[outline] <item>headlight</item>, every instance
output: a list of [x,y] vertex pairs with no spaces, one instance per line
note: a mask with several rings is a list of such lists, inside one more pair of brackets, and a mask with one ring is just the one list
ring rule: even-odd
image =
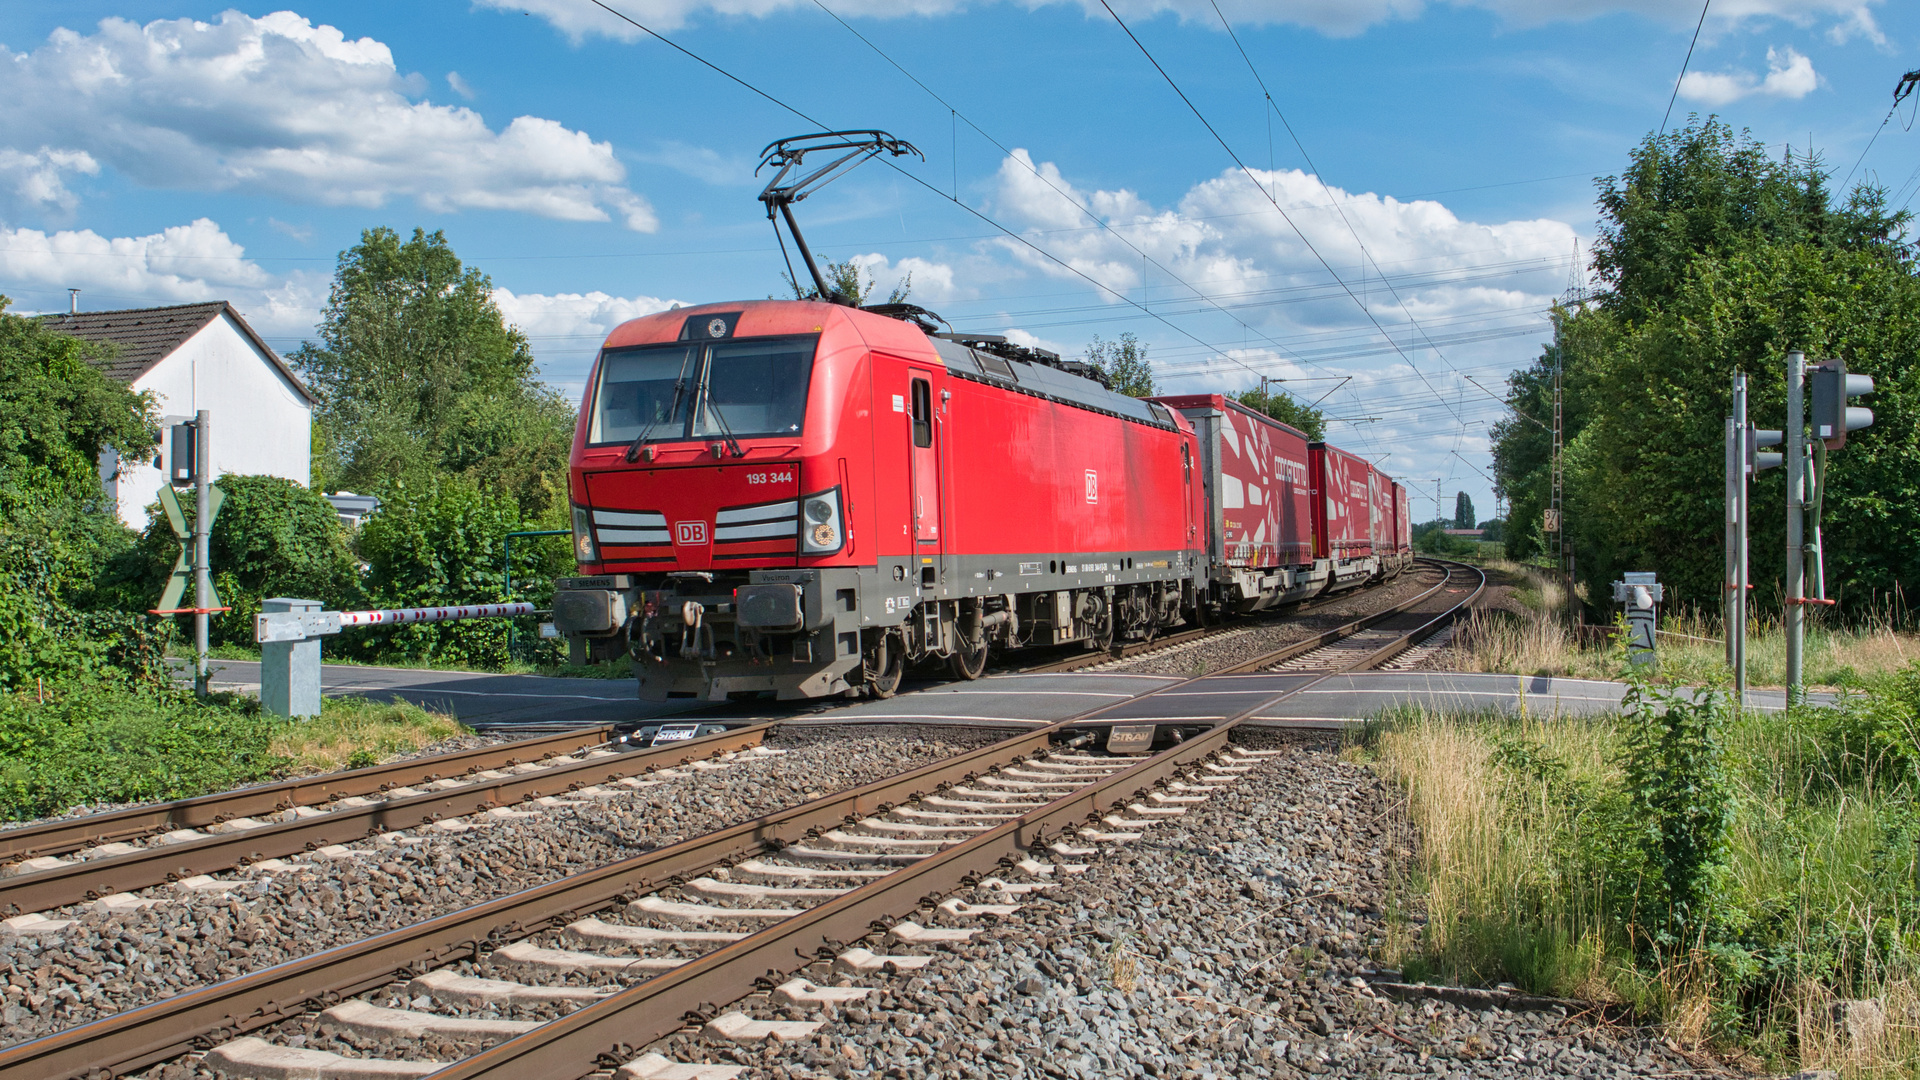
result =
[[592,535],[589,511],[584,507],[573,505],[572,510],[572,522],[573,542],[577,563],[590,563],[598,561],[597,549]]
[[839,488],[835,488],[802,499],[804,519],[801,523],[801,545],[804,554],[815,555],[831,554],[842,549],[844,534],[841,519],[841,501]]

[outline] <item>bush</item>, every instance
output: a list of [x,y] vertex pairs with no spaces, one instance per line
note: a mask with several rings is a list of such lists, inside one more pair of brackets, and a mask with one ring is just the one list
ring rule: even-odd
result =
[[52,688],[44,704],[34,694],[0,699],[0,816],[17,819],[47,816],[77,806],[180,798],[269,778],[281,762],[269,751],[274,723],[253,704],[199,704],[189,692],[171,686],[133,687],[116,680],[66,682]]
[[[366,584],[369,601],[380,607],[419,607],[531,600],[538,603],[550,597],[551,579],[572,566],[554,555],[557,545],[517,544],[514,555],[515,596],[506,595],[502,559],[507,533],[526,529],[512,500],[484,492],[470,479],[452,475],[419,483],[397,482],[382,493],[382,508],[362,525],[356,545],[368,565]],[[346,646],[362,656],[496,666],[508,661],[508,621],[488,619],[442,623],[415,624],[362,631]],[[536,643],[544,661],[558,660],[553,643]]]
[[[226,495],[209,540],[214,583],[222,603],[232,610],[213,616],[209,632],[212,645],[254,645],[253,619],[264,597],[288,596],[320,600],[331,610],[354,606],[359,598],[358,571],[345,528],[324,496],[283,478],[257,475],[223,475],[216,483]],[[165,516],[156,512],[139,541],[137,557],[116,572],[128,585],[124,591],[149,608],[157,599],[181,547]],[[189,631],[191,616],[177,616],[183,637]],[[182,500],[189,525],[194,517],[191,497]]]
[[140,613],[98,607],[96,574],[100,566],[131,545],[131,533],[101,508],[58,502],[36,508],[18,508],[0,524],[0,691],[77,677],[116,676],[157,683],[164,681],[163,658],[169,627],[162,621]]

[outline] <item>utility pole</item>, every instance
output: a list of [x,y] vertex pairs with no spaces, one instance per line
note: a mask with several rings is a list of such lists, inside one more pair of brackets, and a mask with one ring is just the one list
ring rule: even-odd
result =
[[1804,599],[1804,535],[1803,512],[1806,482],[1804,415],[1805,355],[1796,349],[1787,354],[1787,403],[1786,432],[1787,454],[1786,524],[1787,592],[1785,611],[1787,704],[1799,704],[1804,700],[1803,669]]
[[1564,600],[1567,618],[1577,626],[1578,620],[1574,605],[1574,586],[1565,543],[1563,454],[1564,434],[1564,375],[1563,350],[1556,348],[1553,378],[1552,450],[1551,465],[1551,491],[1548,527],[1555,564],[1563,582]]
[[211,500],[210,410],[201,409],[196,411],[194,435],[195,469],[195,516],[193,530],[194,550],[193,554],[196,664],[195,671],[195,692],[201,699],[207,698],[209,690],[209,610],[214,604],[210,572],[210,535],[213,512]]

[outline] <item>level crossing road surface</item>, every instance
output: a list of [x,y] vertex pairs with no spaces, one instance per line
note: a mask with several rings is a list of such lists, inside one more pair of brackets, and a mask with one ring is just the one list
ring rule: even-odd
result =
[[[1118,721],[1187,721],[1233,715],[1281,692],[1316,683],[1258,714],[1257,725],[1342,728],[1398,704],[1450,711],[1497,709],[1539,717],[1591,715],[1616,710],[1627,688],[1622,683],[1559,677],[1413,671],[1357,673],[1326,678],[1317,674],[1267,673],[1213,677],[1140,701],[1129,700],[1178,678],[1118,673],[1000,674],[973,682],[909,683],[895,699],[853,701],[830,711],[796,715],[792,722],[828,724],[849,722],[944,723],[957,721],[1014,729],[1050,723],[1110,703],[1120,707],[1102,718]],[[322,693],[407,701],[453,715],[466,724],[493,727],[606,723],[667,717],[711,706],[700,701],[640,702],[632,679],[590,679],[327,664],[322,667]],[[251,661],[211,660],[213,688],[258,694],[260,664]],[[770,701],[735,704],[722,719],[789,716]],[[1781,710],[1785,698],[1780,690],[1751,690],[1747,704],[1763,710]]]

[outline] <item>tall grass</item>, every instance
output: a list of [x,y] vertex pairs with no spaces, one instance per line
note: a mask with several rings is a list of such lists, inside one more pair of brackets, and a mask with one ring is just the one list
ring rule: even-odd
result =
[[[1590,678],[1617,678],[1621,667],[1602,630],[1574,631],[1566,614],[1566,598],[1561,584],[1537,568],[1508,562],[1490,564],[1528,611],[1525,615],[1479,608],[1463,620],[1448,650],[1447,662],[1454,670]],[[1889,609],[1852,626],[1812,624],[1804,636],[1803,668],[1808,684],[1819,687],[1857,686],[1900,669],[1920,657],[1920,636],[1900,630]],[[1657,639],[1658,677],[1661,682],[1689,685],[1731,680],[1720,621],[1692,610],[1663,614]],[[1755,619],[1749,624],[1747,649],[1748,679],[1752,686],[1784,686],[1786,678],[1785,632],[1778,619]]]
[[1511,982],[1529,991],[1625,1004],[1661,1021],[1677,1039],[1741,1045],[1780,1066],[1835,1069],[1847,1077],[1920,1076],[1920,817],[1913,798],[1920,787],[1920,664],[1876,684],[1872,696],[1786,715],[1728,711],[1721,746],[1734,814],[1707,913],[1694,937],[1664,946],[1651,943],[1641,899],[1657,871],[1634,857],[1626,758],[1630,720],[1618,716],[1576,719],[1404,710],[1384,715],[1367,727],[1354,751],[1402,786],[1419,849],[1398,888],[1398,913],[1382,957],[1415,978],[1481,984]]

